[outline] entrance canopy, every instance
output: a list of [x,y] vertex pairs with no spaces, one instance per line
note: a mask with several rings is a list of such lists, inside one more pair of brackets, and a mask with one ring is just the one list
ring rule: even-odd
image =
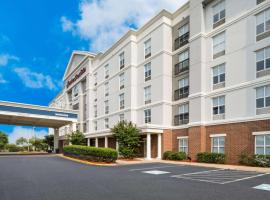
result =
[[44,106],[31,105],[11,102],[0,101],[0,124],[20,125],[33,126],[47,127],[54,128],[58,128],[72,123],[76,123],[78,115],[77,111],[69,110],[65,110],[56,108],[52,108]]

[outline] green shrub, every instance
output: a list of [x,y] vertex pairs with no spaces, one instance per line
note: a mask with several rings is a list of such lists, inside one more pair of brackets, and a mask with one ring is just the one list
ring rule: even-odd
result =
[[14,144],[8,144],[4,146],[6,147],[5,148],[10,152],[18,152],[23,150],[24,149]]
[[225,162],[226,157],[225,154],[218,153],[214,153],[202,152],[203,153],[198,153],[197,156],[197,161],[200,162],[207,163],[211,163],[224,164]]
[[258,167],[270,167],[270,155],[255,155],[242,154],[241,153],[239,162],[242,166],[243,165]]
[[108,148],[99,148],[86,146],[76,145],[67,145],[69,146],[64,146],[63,150],[64,154],[65,155],[74,157],[86,160],[100,162],[115,162],[118,156],[118,154],[116,150]]
[[188,157],[187,156],[185,152],[178,152],[166,151],[165,153],[164,151],[163,158],[163,159],[168,160],[184,160]]

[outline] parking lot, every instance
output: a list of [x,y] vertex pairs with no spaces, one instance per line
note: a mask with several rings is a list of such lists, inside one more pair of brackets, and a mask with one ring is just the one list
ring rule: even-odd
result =
[[229,199],[262,200],[268,199],[270,194],[270,174],[254,172],[249,172],[234,170],[208,168],[192,166],[155,163],[115,166],[111,167],[91,166],[75,162],[58,157],[52,156],[16,156],[14,157],[0,157],[0,188],[1,200],[22,199],[57,200],[66,199],[64,200],[78,199],[82,200],[87,199],[113,199],[117,200],[122,199],[187,199],[214,200],[218,199],[225,200]]

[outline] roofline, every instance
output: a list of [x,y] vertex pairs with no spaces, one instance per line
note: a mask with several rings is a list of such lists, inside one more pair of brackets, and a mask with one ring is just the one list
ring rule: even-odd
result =
[[122,42],[130,36],[132,35],[137,36],[141,33],[146,29],[152,25],[152,24],[158,20],[163,17],[166,17],[172,20],[174,17],[178,15],[182,12],[189,8],[189,1],[188,1],[184,4],[178,9],[173,13],[172,13],[165,9],[163,9],[157,14],[149,20],[141,27],[137,30],[133,29],[130,29],[117,41],[109,48],[103,53],[99,53],[95,56],[94,60],[100,59],[103,58],[110,53]]

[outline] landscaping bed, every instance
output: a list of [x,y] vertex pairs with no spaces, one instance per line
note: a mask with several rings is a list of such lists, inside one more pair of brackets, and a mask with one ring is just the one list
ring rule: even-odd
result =
[[116,150],[108,148],[99,148],[86,146],[76,145],[68,145],[63,148],[63,153],[65,156],[72,157],[77,159],[84,160],[92,162],[96,162],[113,163],[117,160],[118,154]]

